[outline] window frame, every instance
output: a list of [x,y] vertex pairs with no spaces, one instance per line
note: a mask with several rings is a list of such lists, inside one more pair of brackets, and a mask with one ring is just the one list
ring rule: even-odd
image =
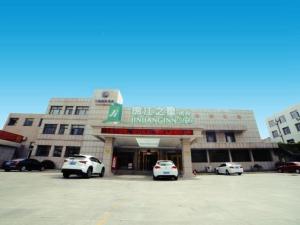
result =
[[65,106],[64,115],[72,115],[73,114],[74,106]]
[[[72,157],[72,155],[76,155],[80,154],[81,148],[80,146],[66,146],[65,152],[64,155],[65,158],[70,157]],[[79,150],[78,153],[74,153],[70,154],[69,151],[70,149],[75,150],[73,149],[78,150]]]
[[[279,133],[278,130],[274,130],[273,132],[272,130],[272,134],[273,138],[278,138],[279,137]],[[273,134],[276,133],[276,136]]]
[[[67,130],[69,129],[69,124],[60,124],[58,129],[58,133],[56,134],[61,135],[65,135]],[[63,126],[64,128],[63,132],[61,132],[62,128]]]
[[[87,113],[89,110],[89,106],[76,106],[75,111],[75,115],[87,115]],[[81,113],[82,112],[84,113]]]
[[[209,143],[217,143],[217,136],[215,131],[206,131],[206,142]],[[208,137],[212,137],[214,139],[212,141],[208,139],[210,138]],[[213,136],[210,136],[211,135]]]
[[[35,156],[40,157],[49,157],[49,156],[51,149],[51,145],[37,145],[37,150],[36,148]],[[39,151],[44,151],[46,150],[48,154],[39,154]],[[47,147],[47,149],[38,149],[42,147]]]
[[[62,157],[63,150],[63,146],[56,146],[55,144],[53,151],[52,157],[54,157],[58,158]],[[57,150],[59,150],[60,149],[60,151],[61,149],[60,154],[55,154]],[[58,147],[59,149],[57,149]]]
[[23,125],[24,126],[33,126],[34,120],[34,118],[25,118]]
[[[73,124],[75,125],[71,125],[70,134],[71,135],[84,135],[85,127],[85,125],[77,124]],[[77,132],[80,131],[82,132]]]
[[288,135],[291,134],[291,131],[288,125],[287,127],[283,127],[282,130],[284,134],[284,135]]
[[[51,115],[60,115],[62,110],[63,110],[63,106],[50,106],[49,113]],[[57,113],[53,113],[56,112],[57,111]]]
[[[236,140],[235,133],[230,131],[228,132],[226,132],[224,133],[225,137],[226,143],[236,143]],[[229,137],[232,138],[230,142],[229,140],[230,140]]]
[[[44,124],[44,128],[43,129],[42,134],[49,134],[47,135],[51,134],[54,135],[52,134],[56,134],[57,126],[59,124]],[[54,126],[51,128],[54,129],[52,132],[46,132],[46,129],[52,129],[50,128],[47,126]]]
[[[15,126],[18,122],[20,118],[16,117],[11,117],[8,119],[7,126]],[[12,120],[14,120],[14,123],[11,123]]]
[[300,132],[300,123],[296,123],[295,126],[297,131]]
[[291,118],[294,119],[300,118],[300,116],[298,110],[293,110],[295,111],[290,112]]

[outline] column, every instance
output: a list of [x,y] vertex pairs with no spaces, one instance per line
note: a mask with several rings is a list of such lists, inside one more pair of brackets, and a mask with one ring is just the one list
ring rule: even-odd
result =
[[210,162],[210,158],[209,151],[210,150],[206,149],[207,162],[209,165]]
[[190,140],[188,139],[182,139],[182,155],[183,173],[183,177],[185,178],[189,178],[193,177],[192,168],[191,151],[191,147]]
[[229,161],[232,162],[232,157],[230,149],[228,149]]
[[111,137],[106,137],[103,151],[103,162],[105,166],[105,176],[111,176],[113,175],[111,171],[112,162],[113,146],[113,138]]
[[254,157],[253,156],[252,149],[249,149],[249,151],[251,162],[254,162]]
[[49,152],[48,157],[53,157],[54,150],[55,146],[53,145],[52,145]]

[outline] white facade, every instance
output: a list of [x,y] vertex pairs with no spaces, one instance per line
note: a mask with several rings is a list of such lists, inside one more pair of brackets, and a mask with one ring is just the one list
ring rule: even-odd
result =
[[272,116],[268,117],[267,120],[266,120],[270,136],[275,142],[291,143],[295,143],[300,142],[300,104],[291,107],[281,112],[277,113]]
[[[273,153],[273,149],[277,148],[277,144],[266,142],[261,140],[254,115],[251,110],[216,110],[194,109],[180,109],[173,107],[122,107],[121,121],[108,121],[108,115],[115,116],[117,111],[110,111],[114,104],[122,106],[123,99],[119,90],[96,90],[92,98],[55,98],[51,99],[45,114],[10,114],[5,126],[4,130],[20,134],[28,137],[27,147],[33,146],[31,156],[40,160],[49,159],[54,161],[57,167],[61,167],[65,157],[75,153],[93,155],[104,161],[106,167],[111,168],[113,156],[118,156],[119,164],[125,160],[130,160],[128,168],[134,168],[138,170],[144,170],[149,158],[177,160],[178,165],[186,176],[191,176],[193,168],[202,172],[207,166],[214,167],[219,165],[222,160],[238,162],[248,171],[256,164],[262,165],[264,169],[272,169],[277,158]],[[158,139],[158,146],[154,147],[139,146],[137,139]],[[31,126],[24,126],[24,121],[29,118],[35,119]],[[10,126],[11,118],[18,118],[18,122]],[[220,155],[225,155],[224,159],[220,159]],[[243,162],[236,161],[243,157]],[[104,130],[113,131],[112,133],[108,133]]]

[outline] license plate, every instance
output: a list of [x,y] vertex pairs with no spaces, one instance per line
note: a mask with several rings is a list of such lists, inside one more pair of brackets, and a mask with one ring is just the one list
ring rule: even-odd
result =
[[170,173],[168,172],[163,172],[163,174],[167,175],[168,174]]
[[72,161],[71,160],[70,165],[76,165],[76,161]]

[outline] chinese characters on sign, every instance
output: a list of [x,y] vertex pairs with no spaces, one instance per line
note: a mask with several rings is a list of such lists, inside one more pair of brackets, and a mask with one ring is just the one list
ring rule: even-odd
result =
[[155,108],[153,107],[133,107],[131,113],[131,123],[134,124],[155,125],[181,125],[192,124],[194,121],[193,115],[191,110],[175,109],[177,108],[171,107],[159,107]]

